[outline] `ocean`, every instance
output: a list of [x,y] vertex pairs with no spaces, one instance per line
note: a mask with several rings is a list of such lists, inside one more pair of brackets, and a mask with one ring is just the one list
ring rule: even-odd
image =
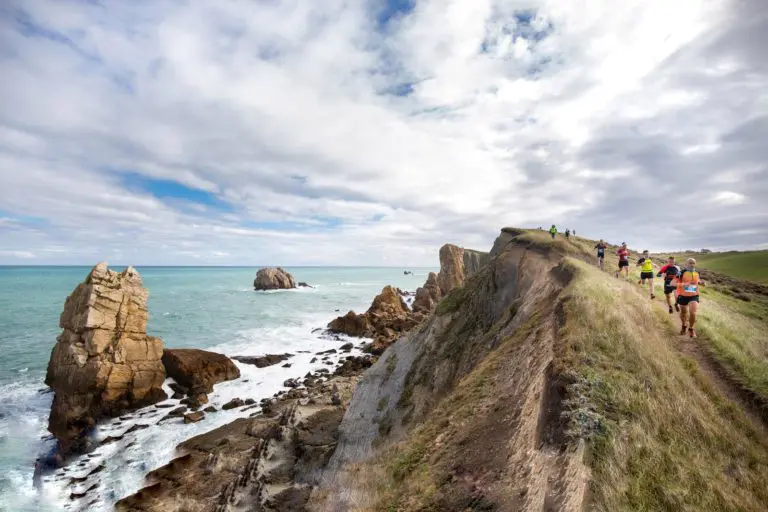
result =
[[[142,488],[145,474],[173,458],[175,444],[252,412],[235,410],[209,414],[202,422],[186,425],[179,419],[154,425],[168,410],[148,407],[122,420],[108,420],[99,425],[98,437],[119,436],[135,425],[152,425],[125,435],[122,440],[104,445],[46,478],[39,489],[32,484],[35,457],[54,446],[46,427],[52,394],[45,391],[44,377],[49,357],[59,332],[58,321],[66,297],[87,275],[91,267],[0,267],[0,510],[9,512],[79,510],[111,510],[115,501]],[[368,308],[373,297],[388,283],[411,292],[423,284],[430,269],[408,269],[414,274],[404,275],[402,268],[307,267],[286,268],[299,280],[315,287],[269,292],[254,292],[252,284],[257,268],[212,267],[136,267],[150,293],[148,334],[161,337],[168,348],[202,348],[231,356],[291,352],[291,369],[278,365],[261,369],[237,362],[242,378],[217,385],[209,400],[218,408],[233,397],[261,399],[283,389],[283,381],[323,367],[321,362],[310,363],[316,352],[338,347],[341,343],[321,334],[328,322],[351,309],[360,312]],[[77,479],[98,470],[98,479],[89,478],[84,489]]]

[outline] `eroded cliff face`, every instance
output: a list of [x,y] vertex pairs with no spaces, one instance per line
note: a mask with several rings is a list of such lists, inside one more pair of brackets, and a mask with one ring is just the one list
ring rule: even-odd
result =
[[[339,429],[339,443],[310,502],[314,511],[351,510],[387,506],[402,510],[415,510],[426,504],[434,510],[578,510],[583,501],[587,478],[580,452],[568,451],[558,424],[558,385],[550,369],[558,326],[557,307],[559,294],[570,278],[560,263],[560,255],[518,241],[515,233],[502,233],[484,264],[458,288],[464,270],[455,265],[442,275],[441,286],[455,286],[440,302],[433,317],[392,345],[363,377],[357,387]],[[404,453],[405,467],[396,470],[405,480],[392,484],[403,489],[393,492],[385,505],[368,475],[379,475],[390,470],[378,463],[398,441],[405,443]],[[428,468],[429,475],[438,475],[440,489],[429,497],[409,498],[409,480],[420,474],[415,468]],[[441,250],[441,262],[464,262],[465,256],[454,245]],[[480,264],[480,259],[470,255],[470,266]]]
[[163,400],[168,397],[161,388],[166,373],[161,361],[163,346],[161,339],[146,335],[148,294],[138,273],[131,266],[119,273],[108,269],[107,263],[99,263],[66,300],[59,324],[64,329],[52,351],[45,381],[55,392],[49,420],[49,429],[56,437],[64,454],[82,449],[83,436],[101,418],[115,415]]

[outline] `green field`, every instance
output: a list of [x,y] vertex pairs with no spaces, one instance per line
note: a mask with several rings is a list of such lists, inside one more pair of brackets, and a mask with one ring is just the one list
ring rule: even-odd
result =
[[698,253],[689,255],[696,259],[698,267],[704,269],[727,275],[733,277],[768,285],[768,251],[749,251],[745,252],[733,252],[702,254]]

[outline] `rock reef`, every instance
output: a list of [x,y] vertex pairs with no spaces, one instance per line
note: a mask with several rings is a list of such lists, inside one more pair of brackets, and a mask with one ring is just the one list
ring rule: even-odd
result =
[[345,315],[337,318],[328,324],[328,329],[332,332],[346,334],[350,336],[374,338],[369,350],[374,354],[380,354],[402,334],[417,325],[423,318],[422,314],[411,311],[405,303],[395,287],[385,286],[380,294],[375,297],[369,309],[364,314],[357,314],[351,310]]
[[255,289],[261,291],[265,290],[288,289],[292,289],[298,287],[294,278],[289,272],[279,267],[270,267],[268,268],[263,268],[259,270],[253,284]]
[[168,397],[161,388],[166,374],[162,363],[163,345],[161,339],[146,334],[148,291],[144,287],[139,273],[131,266],[119,273],[108,269],[107,263],[98,263],[66,300],[60,319],[60,326],[63,330],[51,353],[45,381],[55,392],[49,419],[49,430],[58,440],[61,451],[65,454],[84,450],[88,433],[100,418],[117,416],[124,412],[158,402]]

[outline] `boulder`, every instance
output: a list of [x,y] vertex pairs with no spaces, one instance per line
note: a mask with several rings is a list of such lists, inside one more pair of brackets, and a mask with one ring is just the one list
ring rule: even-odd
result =
[[255,365],[256,367],[261,368],[268,367],[286,360],[291,357],[293,357],[293,354],[286,353],[284,354],[269,354],[262,356],[255,357],[249,356],[233,356],[232,359],[242,363]]
[[349,311],[346,315],[337,318],[330,322],[328,329],[333,332],[346,334],[352,336],[361,337],[366,336],[370,329],[370,325],[366,316],[357,314],[353,311]]
[[192,398],[204,393],[209,393],[213,391],[213,385],[223,381],[235,379],[240,377],[240,372],[236,365],[227,357],[221,354],[197,349],[166,349],[162,355],[162,363],[168,376],[172,378],[183,387],[188,389],[188,393]]
[[283,269],[278,267],[261,268],[257,273],[256,279],[254,281],[254,289],[259,290],[291,289],[297,287],[296,282],[292,275]]
[[191,423],[195,423],[201,421],[205,417],[205,413],[201,411],[195,411],[197,412],[192,412],[184,415],[184,423],[186,424]]
[[59,324],[63,330],[52,350],[45,381],[55,392],[49,419],[49,431],[59,440],[59,449],[65,454],[83,450],[85,437],[100,418],[117,416],[125,412],[165,400],[168,396],[161,388],[166,375],[161,360],[163,349],[162,340],[146,335],[148,294],[137,271],[132,266],[119,273],[108,269],[107,263],[99,263],[90,272],[83,283],[79,284],[66,300]]
[[245,403],[242,399],[238,398],[234,398],[222,406],[223,411],[224,410],[228,410],[239,407],[241,407],[246,404]]

